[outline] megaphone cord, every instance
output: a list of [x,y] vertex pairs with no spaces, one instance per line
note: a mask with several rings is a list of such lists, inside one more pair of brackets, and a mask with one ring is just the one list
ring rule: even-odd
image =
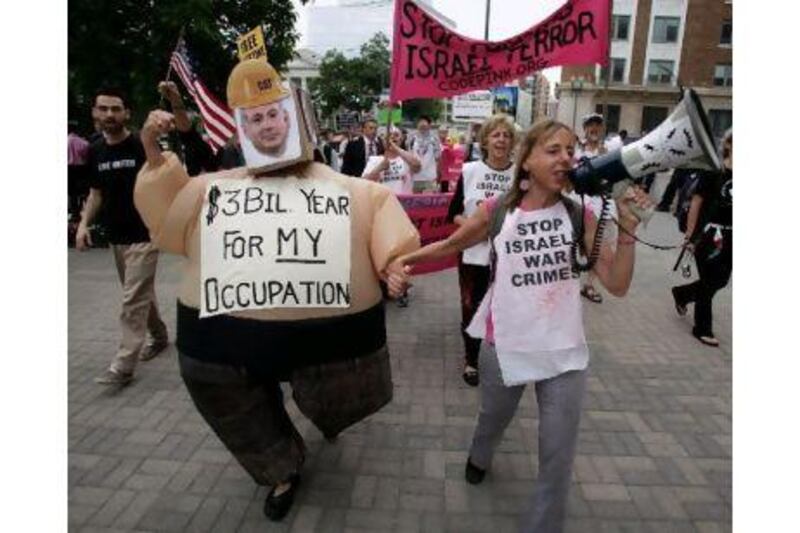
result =
[[665,251],[678,249],[684,247],[686,243],[682,242],[676,245],[662,245],[648,242],[641,239],[634,234],[625,229],[619,222],[617,218],[610,217],[614,222],[617,226],[619,230],[632,238],[636,241],[644,245],[657,250],[665,250]]
[[[604,194],[601,196],[602,202],[601,210],[598,220],[591,252],[587,256],[583,239],[575,239],[572,243],[570,249],[572,268],[574,272],[585,272],[591,270],[598,260],[602,246],[606,225],[611,220],[616,224],[620,231],[644,245],[657,250],[667,251],[682,248],[686,245],[683,241],[676,245],[662,245],[644,241],[626,229],[620,224],[618,219],[610,215],[611,200],[610,196]],[[577,235],[583,235],[585,230],[584,220],[586,211],[585,198],[581,194],[581,218],[580,227]],[[584,263],[579,260],[579,252],[587,259]]]
[[[606,224],[609,218],[609,212],[611,204],[611,200],[609,196],[605,194],[601,196],[602,204],[591,252],[587,255],[583,238],[577,238],[573,240],[570,249],[572,268],[574,272],[586,272],[592,269],[598,260],[600,253]],[[583,237],[585,230],[585,225],[584,221],[586,212],[585,195],[581,194],[581,208],[580,227],[577,235]],[[578,253],[579,251],[587,258],[585,263],[580,262]]]

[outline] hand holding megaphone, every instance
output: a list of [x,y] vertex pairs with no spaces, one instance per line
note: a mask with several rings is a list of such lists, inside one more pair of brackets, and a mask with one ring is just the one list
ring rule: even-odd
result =
[[619,224],[629,233],[634,233],[636,228],[641,221],[646,223],[655,208],[655,204],[646,192],[623,182],[618,183],[626,185],[625,189],[616,199]]
[[[627,207],[633,214],[636,218],[646,226],[649,221],[655,212],[655,204],[650,198],[648,194],[638,187],[630,180],[625,180],[615,182],[612,187],[610,195],[617,203],[618,207],[623,201],[627,203]],[[638,201],[631,201],[630,191],[634,191],[638,193],[636,197],[637,199],[641,197],[646,198],[648,202]]]

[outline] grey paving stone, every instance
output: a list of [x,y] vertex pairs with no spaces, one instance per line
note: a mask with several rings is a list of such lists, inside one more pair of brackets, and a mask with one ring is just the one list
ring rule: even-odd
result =
[[101,508],[93,515],[89,521],[91,524],[99,526],[110,526],[122,512],[122,511],[128,507],[136,496],[136,492],[128,490],[115,490],[114,492]]
[[149,491],[138,492],[130,503],[121,514],[117,516],[112,525],[118,528],[126,528],[131,529],[137,527],[138,523],[154,503],[160,497],[157,491]]
[[231,498],[226,500],[225,506],[219,514],[210,531],[217,533],[222,533],[236,531],[241,523],[250,502],[247,500],[236,498]]

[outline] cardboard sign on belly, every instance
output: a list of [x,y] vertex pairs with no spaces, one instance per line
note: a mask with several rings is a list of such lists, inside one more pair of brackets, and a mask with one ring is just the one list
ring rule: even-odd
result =
[[243,180],[222,179],[211,181],[207,187],[201,217],[201,318],[235,311],[272,308],[291,308],[349,307],[351,294],[350,279],[350,193],[338,184],[328,181],[288,178],[250,178]]

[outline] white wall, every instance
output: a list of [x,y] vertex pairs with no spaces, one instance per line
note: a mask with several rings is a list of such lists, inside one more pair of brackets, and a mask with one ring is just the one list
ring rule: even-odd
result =
[[578,135],[582,136],[582,118],[587,115],[594,112],[594,99],[595,91],[582,91],[573,96],[570,90],[562,88],[558,105],[556,119],[573,128]]

